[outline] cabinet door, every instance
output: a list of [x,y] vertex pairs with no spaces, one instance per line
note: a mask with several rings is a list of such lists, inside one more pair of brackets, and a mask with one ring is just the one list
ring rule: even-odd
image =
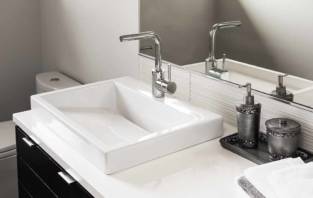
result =
[[18,158],[23,161],[27,163],[42,180],[59,196],[67,196],[69,193],[69,189],[64,180],[60,177],[58,173],[63,171],[61,167],[60,167],[55,163],[52,160],[47,154],[43,152],[41,148],[37,145],[25,134],[18,129],[18,133],[16,134],[17,140],[17,148]]
[[[88,198],[93,197],[76,181],[58,164],[38,145],[28,136],[21,129],[17,127],[16,129],[17,147],[17,151],[19,163],[25,162],[36,174],[39,179],[55,193],[57,197],[72,198]],[[22,172],[19,176],[23,177]],[[23,180],[23,178],[20,179]]]
[[19,189],[20,197],[22,197],[21,195],[25,196],[27,191],[28,192],[30,193],[26,195],[30,195],[35,198],[45,197],[46,198],[55,198],[57,197],[55,193],[45,184],[27,164],[21,161],[18,161],[18,176],[20,184]]
[[27,191],[23,185],[24,184],[19,183],[18,186],[19,186],[19,190],[18,195],[19,193],[19,198],[32,198],[30,193]]

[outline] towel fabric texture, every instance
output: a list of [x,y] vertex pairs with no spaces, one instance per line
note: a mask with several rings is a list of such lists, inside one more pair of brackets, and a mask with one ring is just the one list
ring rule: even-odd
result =
[[[306,164],[299,158],[294,159],[290,158],[286,159],[250,168],[244,171],[244,177],[251,185],[248,189],[255,189],[267,198],[313,198],[313,163]],[[244,184],[242,178],[238,180],[239,185]],[[246,189],[242,188],[247,192],[247,188]]]

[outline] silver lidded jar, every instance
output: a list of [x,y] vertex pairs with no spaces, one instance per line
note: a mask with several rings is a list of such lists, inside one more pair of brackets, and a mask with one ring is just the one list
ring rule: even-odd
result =
[[285,118],[275,118],[273,119],[267,120],[265,124],[266,125],[268,140],[268,150],[272,159],[272,160],[276,160],[283,159],[288,157],[292,157],[298,149],[300,136],[301,132],[301,125],[297,122],[293,120]]

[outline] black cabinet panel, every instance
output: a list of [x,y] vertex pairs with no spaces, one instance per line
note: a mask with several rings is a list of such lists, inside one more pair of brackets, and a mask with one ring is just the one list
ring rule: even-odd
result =
[[25,190],[27,189],[20,183],[18,184],[19,186],[19,198],[32,198],[32,197],[28,191],[29,190]]
[[[41,181],[30,167],[25,163],[21,161],[18,161],[18,167],[19,181],[32,196],[32,197],[37,198],[44,198],[42,197],[49,198],[56,198],[57,196],[50,190],[48,186]],[[24,192],[21,190],[20,190],[20,191]]]
[[[77,182],[70,177],[61,166],[57,164],[54,160],[29,137],[18,127],[16,127],[16,134],[17,148],[18,162],[19,166],[24,163],[33,170],[39,180],[51,189],[51,190],[57,197],[72,198],[91,198],[92,196]],[[19,179],[27,190],[30,186],[25,185],[23,181],[25,176],[23,167],[19,167],[21,169],[21,173],[19,169]],[[33,195],[33,193],[29,190],[30,194]]]
[[72,185],[70,195],[69,197],[74,198],[89,198],[94,197],[90,195],[88,191],[83,188],[79,183],[76,183]]
[[[55,193],[59,196],[67,196],[69,193],[69,189],[67,185],[64,180],[60,177],[58,173],[63,171],[61,167],[60,167],[52,161],[48,155],[47,155],[36,145],[27,136],[20,132],[17,135],[18,152],[18,156],[23,160],[29,164],[32,168],[46,183],[49,186],[53,189],[55,189]],[[28,145],[23,138],[26,138],[26,141],[30,142],[35,145],[32,146]]]

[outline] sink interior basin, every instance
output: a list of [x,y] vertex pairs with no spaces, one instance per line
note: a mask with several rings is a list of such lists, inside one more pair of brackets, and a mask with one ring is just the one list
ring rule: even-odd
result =
[[80,139],[83,143],[79,145],[73,143],[72,147],[79,146],[80,151],[84,145],[95,148],[96,152],[86,154],[86,157],[106,173],[110,174],[115,172],[190,146],[218,137],[222,135],[222,118],[218,115],[172,98],[158,99],[153,98],[150,86],[129,77],[115,79],[83,86],[32,96],[31,101],[32,109],[41,109],[50,116],[52,120],[57,120],[65,125],[76,137]]
[[[224,73],[221,77],[222,79],[242,85],[248,82],[252,83],[253,88],[257,90],[261,91],[265,93],[270,93],[275,90],[278,83],[278,75],[282,75],[283,73],[263,68],[248,64],[236,61],[229,59],[226,60],[225,68],[228,72]],[[284,79],[284,83],[288,90],[294,93],[300,92],[304,89],[306,89],[313,86],[313,82],[296,76],[289,75]],[[205,63],[203,62],[183,66],[186,68],[196,72],[205,73]],[[221,66],[222,60],[218,59],[218,65]]]
[[182,113],[166,105],[164,106],[160,102],[153,100],[142,93],[137,95],[137,90],[129,88],[120,83],[115,83],[113,80],[103,84],[99,87],[98,85],[85,87],[85,88],[69,90],[60,94],[48,94],[40,97],[53,106],[59,113],[59,115],[68,118],[73,122],[91,133],[97,140],[102,149],[110,149],[118,147],[142,140],[154,133],[161,133],[176,126],[183,124],[193,119],[190,115]]

